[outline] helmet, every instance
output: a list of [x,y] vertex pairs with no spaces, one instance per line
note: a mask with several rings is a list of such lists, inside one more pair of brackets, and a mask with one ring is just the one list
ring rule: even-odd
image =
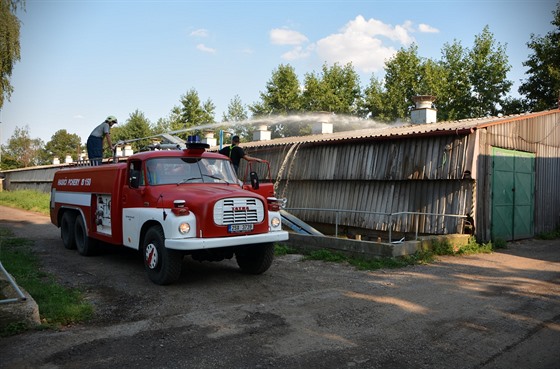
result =
[[112,123],[116,124],[117,123],[117,119],[116,117],[111,115],[106,118],[106,122],[108,123]]

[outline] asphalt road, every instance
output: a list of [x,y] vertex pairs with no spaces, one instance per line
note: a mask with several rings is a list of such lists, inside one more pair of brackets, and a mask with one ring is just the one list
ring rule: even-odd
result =
[[88,323],[65,327],[59,331],[35,331],[0,339],[0,368],[66,369],[75,368],[306,368],[560,368],[560,241],[528,240],[509,244],[507,249],[495,253],[461,257],[442,257],[434,264],[371,272],[357,270],[347,265],[302,260],[297,254],[277,257],[269,271],[259,277],[240,273],[234,260],[215,263],[199,263],[185,257],[181,279],[171,286],[156,286],[146,278],[141,260],[133,251],[109,249],[94,257],[83,257],[63,247],[58,229],[46,217],[0,206],[0,227],[12,228],[17,236],[31,238],[45,270],[65,285],[82,289],[95,307],[95,318]]

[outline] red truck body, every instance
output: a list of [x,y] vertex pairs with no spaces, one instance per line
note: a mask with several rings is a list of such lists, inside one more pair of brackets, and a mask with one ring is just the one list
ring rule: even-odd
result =
[[219,154],[207,152],[203,147],[195,145],[183,150],[153,151],[131,155],[126,162],[62,169],[56,172],[52,185],[50,211],[51,222],[61,229],[61,236],[64,246],[70,249],[77,248],[80,254],[89,255],[95,252],[99,242],[138,250],[142,253],[148,277],[156,284],[167,284],[179,279],[183,256],[190,255],[197,260],[218,261],[235,256],[239,266],[245,272],[259,274],[267,270],[273,261],[274,242],[288,240],[288,232],[281,230],[280,201],[274,197],[272,183],[256,183],[245,185],[237,179],[229,158]]

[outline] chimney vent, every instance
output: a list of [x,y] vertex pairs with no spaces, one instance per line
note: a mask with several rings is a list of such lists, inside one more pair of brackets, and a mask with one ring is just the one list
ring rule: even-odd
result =
[[420,124],[435,123],[437,120],[437,110],[432,107],[433,102],[436,100],[436,97],[431,95],[417,95],[412,98],[416,106],[416,107],[411,113],[411,120],[413,124]]
[[333,125],[334,124],[330,123],[333,114],[329,112],[320,112],[319,118],[317,122],[312,125],[312,134],[328,134],[333,133]]
[[271,131],[268,130],[266,124],[262,124],[257,127],[257,128],[253,133],[253,141],[266,141],[271,140]]

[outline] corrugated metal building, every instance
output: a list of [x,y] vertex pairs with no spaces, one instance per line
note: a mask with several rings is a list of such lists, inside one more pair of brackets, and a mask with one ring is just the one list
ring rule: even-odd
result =
[[[391,233],[411,239],[416,234],[440,234],[473,232],[479,241],[523,239],[560,227],[560,110],[543,112],[497,118],[491,117],[477,119],[380,128],[251,142],[242,144],[249,154],[270,161],[278,195],[288,199],[288,207],[293,214],[317,227],[339,225],[342,232],[352,232],[374,237]],[[48,192],[55,171],[64,165],[49,166],[5,171],[4,189],[33,189]],[[240,173],[245,173],[246,164],[242,161]],[[260,138],[271,136],[261,133]]]
[[[409,238],[415,234],[439,234],[473,232],[480,241],[522,239],[556,229],[560,224],[560,110],[504,117],[496,117],[364,130],[251,142],[241,144],[250,155],[269,160],[273,169],[273,177],[277,182],[277,194],[288,198],[288,206],[293,214],[314,225],[339,224],[344,228],[358,228],[367,234],[391,231]],[[429,214],[468,215],[467,224],[462,218],[437,216]],[[352,210],[352,212],[332,212],[311,208]],[[403,212],[413,212],[422,214],[395,214]],[[242,164],[240,174],[246,169]]]

